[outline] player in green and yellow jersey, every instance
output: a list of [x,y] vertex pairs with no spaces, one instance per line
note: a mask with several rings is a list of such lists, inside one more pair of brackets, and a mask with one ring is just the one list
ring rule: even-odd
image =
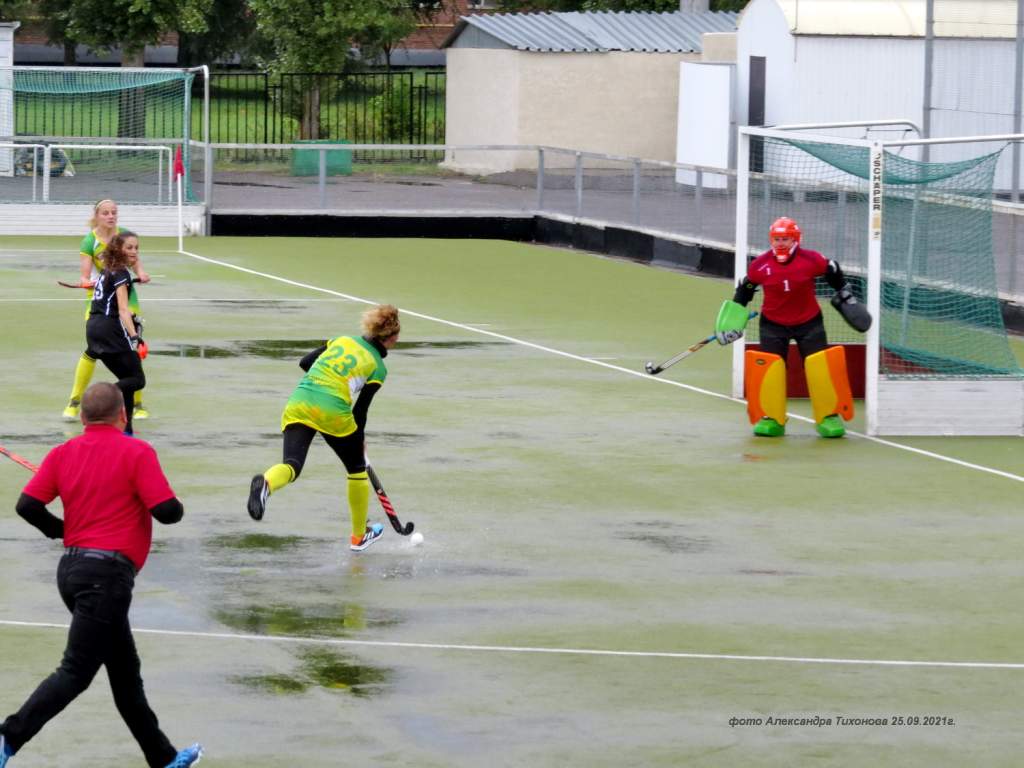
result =
[[[118,208],[115,201],[106,198],[95,204],[89,232],[83,239],[80,246],[81,288],[91,288],[103,267],[103,252],[112,238],[124,230],[118,226]],[[64,420],[75,421],[79,419],[79,405],[82,394],[90,382],[96,365],[96,361],[84,351],[77,365],[68,404],[62,414]],[[141,390],[136,393],[134,419],[147,419],[149,414],[142,406]],[[129,288],[129,305],[133,315],[140,316],[138,297],[133,284]],[[146,283],[151,279],[143,268],[140,261],[136,260],[132,267],[139,282]],[[88,319],[92,298],[91,294],[84,315]]]
[[347,474],[347,495],[351,521],[350,549],[361,552],[383,534],[383,526],[378,523],[367,525],[369,486],[364,447],[364,433],[369,404],[386,379],[387,369],[383,359],[398,341],[400,326],[398,309],[391,305],[379,305],[366,311],[362,319],[363,336],[357,337],[343,336],[332,339],[303,358],[300,365],[306,372],[286,404],[281,421],[283,436],[283,461],[252,479],[247,507],[253,520],[263,519],[268,496],[297,479],[302,469],[312,440],[319,433],[344,464]]

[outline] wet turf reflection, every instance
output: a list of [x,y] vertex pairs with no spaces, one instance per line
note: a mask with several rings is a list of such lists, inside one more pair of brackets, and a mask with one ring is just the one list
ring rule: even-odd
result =
[[301,693],[314,686],[350,693],[355,697],[366,698],[381,693],[392,675],[386,668],[375,667],[356,661],[353,657],[326,649],[308,649],[299,653],[301,668],[292,676],[278,674],[274,675],[239,676],[232,678],[236,683],[275,694],[286,694]]
[[225,535],[214,537],[205,542],[211,547],[280,552],[284,550],[296,548],[306,540],[302,537],[296,536],[279,536],[257,533],[250,533],[241,535]]
[[699,553],[708,551],[712,545],[712,538],[703,536],[692,536],[674,532],[671,524],[651,522],[637,524],[623,534],[626,539],[651,546],[671,554],[682,553]]
[[[169,343],[150,348],[149,354],[172,357],[211,359],[242,357],[254,357],[270,359],[299,359],[312,350],[324,344],[325,338],[295,340],[281,339],[233,340],[201,345]],[[432,350],[460,350],[507,345],[507,342],[459,341],[422,341],[397,342],[396,349],[413,356]]]
[[215,619],[236,630],[251,634],[275,636],[342,638],[352,636],[368,629],[382,629],[396,627],[402,623],[397,615],[381,611],[374,611],[368,614],[362,606],[351,603],[327,606],[255,605],[239,608],[227,608],[214,612]]

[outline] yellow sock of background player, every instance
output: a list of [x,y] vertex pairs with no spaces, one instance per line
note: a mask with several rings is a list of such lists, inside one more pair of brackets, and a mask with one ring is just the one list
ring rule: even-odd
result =
[[79,413],[79,405],[82,395],[90,382],[96,366],[96,360],[83,353],[76,366],[73,384],[68,403],[63,414],[65,418],[76,419]]
[[287,464],[281,463],[273,466],[266,471],[263,476],[269,486],[271,493],[275,492],[291,482],[295,479],[295,473],[293,468]]
[[351,516],[352,534],[353,544],[362,539],[366,529],[370,493],[368,473],[364,471],[347,475],[347,490],[348,502]]

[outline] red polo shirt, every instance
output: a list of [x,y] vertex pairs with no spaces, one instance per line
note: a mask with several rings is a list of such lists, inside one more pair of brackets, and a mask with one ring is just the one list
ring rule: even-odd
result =
[[761,314],[766,319],[783,326],[797,326],[812,319],[822,312],[815,294],[815,278],[826,273],[828,261],[818,252],[798,247],[789,261],[784,264],[779,263],[770,249],[762,254],[749,265],[747,277],[750,282],[763,287],[764,296]]
[[52,449],[45,458],[37,474],[24,488],[25,493],[46,504],[60,496],[64,509],[64,545],[118,551],[132,560],[138,569],[142,568],[150,550],[152,531],[151,508],[175,496],[160,466],[155,450],[147,442],[124,435],[115,426],[104,424],[86,425],[84,434]]

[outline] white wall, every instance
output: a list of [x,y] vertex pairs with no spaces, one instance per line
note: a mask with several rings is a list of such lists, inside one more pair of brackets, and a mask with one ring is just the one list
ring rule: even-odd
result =
[[[20,22],[0,23],[0,136],[14,136],[14,126],[13,74],[10,68],[13,64],[14,36],[16,29],[20,26]],[[13,176],[13,151],[9,149],[0,150],[0,176]]]
[[737,124],[748,125],[749,61],[751,56],[766,56],[766,90],[765,119],[767,124],[776,124],[789,121],[786,112],[787,106],[783,96],[787,97],[794,92],[793,71],[794,39],[790,32],[785,16],[775,0],[751,0],[741,15],[737,35]]
[[[732,139],[735,129],[733,122],[734,106],[733,93],[734,65],[684,62],[680,64],[679,83],[679,102],[676,161],[683,164],[722,168],[729,167],[731,159]],[[711,188],[726,188],[728,176],[720,174],[702,174],[702,185]],[[696,171],[676,170],[676,183],[694,185],[696,181]]]
[[[519,83],[519,63],[516,51],[495,49],[449,48],[447,52],[445,143],[468,145],[520,144],[518,120],[520,90]],[[512,152],[461,152],[457,155],[446,153],[445,165],[467,171],[493,172],[511,170],[516,166]]]
[[603,53],[521,53],[520,138],[522,143],[551,145],[611,154],[672,161],[675,156],[675,130],[678,108],[678,75],[680,61],[699,59],[696,54],[666,54],[631,52]]
[[[635,52],[583,53],[545,53],[492,49],[448,48],[446,138],[447,144],[509,144],[554,146],[601,153],[671,161],[675,159],[678,104],[678,69],[681,61],[698,60],[698,54],[660,54]],[[446,157],[446,165],[459,169],[500,171],[536,167],[536,153],[478,153],[476,159],[460,151],[460,157]],[[569,155],[549,154],[545,161],[549,167],[571,166],[575,160]]]

